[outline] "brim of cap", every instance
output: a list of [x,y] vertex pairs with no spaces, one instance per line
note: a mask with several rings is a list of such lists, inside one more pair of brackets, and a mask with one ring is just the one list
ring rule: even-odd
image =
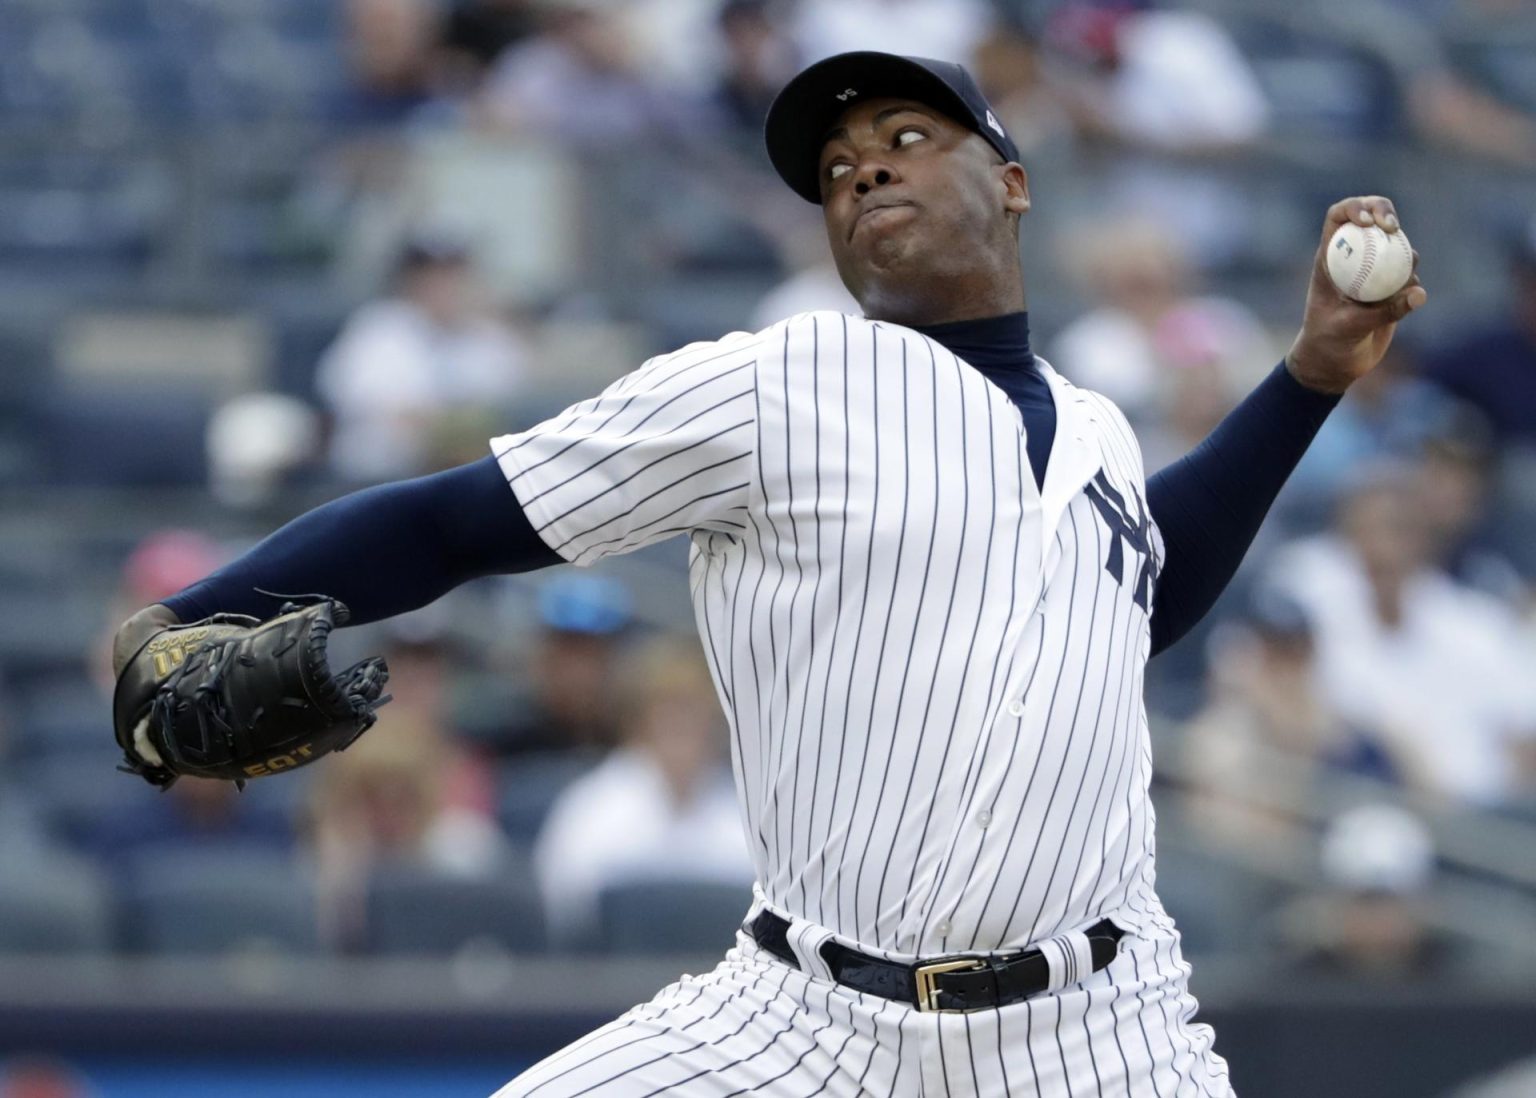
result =
[[[809,67],[793,78],[776,97],[767,114],[764,133],[769,157],[776,171],[795,192],[811,203],[820,204],[819,166],[824,136],[843,112],[860,101],[880,97],[909,98],[935,108],[970,130],[975,126],[969,106],[942,79],[919,64],[901,56],[873,51],[858,51],[832,56]],[[857,89],[857,97],[841,100],[837,96],[851,88]]]

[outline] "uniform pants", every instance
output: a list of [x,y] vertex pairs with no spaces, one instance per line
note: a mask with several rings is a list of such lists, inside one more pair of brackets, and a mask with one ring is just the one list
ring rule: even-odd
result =
[[716,968],[700,976],[687,975],[614,1021],[551,1055],[500,1090],[493,1098],[574,1098],[578,1095],[623,1098],[668,1094],[717,1098],[751,1093],[776,1098],[824,1096],[1042,1096],[1046,1098],[1226,1098],[1232,1094],[1224,1061],[1212,1051],[1211,1027],[1190,1021],[1196,1009],[1175,932],[1163,937],[1125,936],[1112,963],[1080,983],[1002,1008],[966,1014],[933,1014],[807,975],[763,950],[744,935]]

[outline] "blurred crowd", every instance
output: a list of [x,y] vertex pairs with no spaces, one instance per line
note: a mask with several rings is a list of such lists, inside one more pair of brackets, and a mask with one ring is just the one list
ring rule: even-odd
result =
[[[0,942],[14,949],[202,952],[259,948],[343,953],[444,953],[485,944],[516,950],[657,948],[668,943],[643,941],[648,919],[673,919],[679,949],[726,939],[750,901],[751,870],[730,775],[723,716],[697,640],[642,626],[623,584],[602,576],[557,573],[539,587],[519,644],[468,653],[430,612],[400,618],[365,638],[388,658],[391,679],[387,726],[326,763],[281,782],[254,782],[241,793],[232,783],[182,778],[161,795],[100,770],[99,722],[85,712],[110,710],[110,626],[93,645],[80,726],[40,732],[75,744],[18,743],[51,755],[52,766],[22,761],[23,782],[5,788],[7,841],[0,845]],[[113,614],[169,594],[217,565],[222,549],[195,532],[167,531],[145,541],[128,561]],[[691,904],[695,923],[668,913],[676,903]]]
[[[831,269],[817,216],[772,177],[760,144],[767,103],[799,66],[845,49],[888,49],[967,62],[1018,144],[1041,197],[1023,232],[1037,349],[1069,378],[1114,398],[1136,426],[1151,471],[1195,446],[1286,351],[1321,210],[1356,181],[1298,162],[1297,143],[1407,181],[1393,166],[1449,157],[1481,180],[1467,204],[1496,211],[1474,226],[1439,226],[1428,192],[1395,197],[1424,256],[1432,303],[1333,414],[1280,499],[1248,562],[1207,623],[1148,670],[1168,901],[1194,952],[1241,945],[1298,970],[1419,978],[1476,953],[1447,929],[1443,892],[1462,874],[1503,880],[1530,905],[1529,835],[1536,808],[1536,192],[1503,185],[1536,167],[1535,24],[1509,0],[1395,0],[1182,6],[1137,0],[335,0],[17,0],[0,8],[0,105],[29,152],[0,158],[0,286],[26,285],[0,326],[14,381],[0,401],[0,489],[77,541],[40,561],[0,539],[0,581],[17,605],[47,607],[63,558],[95,599],[72,632],[54,616],[49,644],[19,626],[1,636],[0,951],[285,949],[370,954],[445,951],[489,939],[509,949],[718,949],[747,906],[752,872],[732,791],[725,724],[677,587],[670,612],[622,569],[479,583],[456,603],[476,608],[474,631],[428,610],[369,633],[390,661],[394,699],[377,731],[320,766],[246,790],[185,779],[160,797],[111,772],[106,637],[127,613],[199,577],[301,504],[482,457],[487,437],[558,411],[658,352],[809,309],[858,310]],[[217,501],[209,531],[167,527],[155,511],[167,489]],[[210,159],[174,185],[145,153],[204,139]],[[133,537],[104,538],[69,499],[115,508]],[[1435,264],[1478,274],[1478,298],[1436,279]],[[1469,860],[1456,837],[1496,820]]]

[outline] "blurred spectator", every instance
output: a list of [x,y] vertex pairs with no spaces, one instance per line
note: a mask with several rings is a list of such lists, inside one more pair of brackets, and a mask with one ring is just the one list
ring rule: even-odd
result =
[[1026,158],[1055,139],[1075,136],[1083,96],[1083,81],[1069,79],[1035,36],[1016,26],[1001,21],[974,49],[972,72],[1010,137]]
[[1261,591],[1242,622],[1227,624],[1213,642],[1210,701],[1185,730],[1181,752],[1194,785],[1188,805],[1189,819],[1211,843],[1249,849],[1296,834],[1298,811],[1315,799],[1315,785],[1328,768],[1381,772],[1385,764],[1378,749],[1347,727],[1331,709],[1319,690],[1316,643],[1306,613],[1292,599]]
[[444,620],[433,606],[385,622],[386,641],[382,650],[389,669],[389,692],[393,700],[384,714],[386,735],[390,726],[397,723],[411,734],[427,739],[446,759],[443,768],[443,799],[448,806],[490,818],[495,810],[494,778],[488,765],[455,736],[450,724],[456,663],[449,638],[444,633]]
[[1444,394],[1416,376],[1413,350],[1399,337],[1375,369],[1351,386],[1347,396],[1327,419],[1286,484],[1279,503],[1280,512],[1298,524],[1315,527],[1325,522],[1340,490],[1358,470],[1387,459],[1416,460],[1431,433],[1449,418]]
[[119,587],[122,600],[136,609],[170,595],[217,567],[223,554],[219,547],[203,533],[194,530],[167,528],[149,535],[139,542],[122,566]]
[[280,800],[253,793],[243,795],[231,781],[182,777],[161,796],[149,790],[130,804],[101,816],[88,842],[89,852],[108,873],[129,869],[134,855],[168,847],[180,851],[199,847],[214,851],[235,845],[247,850],[258,847],[284,851],[294,846],[295,836],[294,822]]
[[1217,156],[1245,150],[1265,134],[1271,109],[1253,70],[1221,24],[1200,12],[1156,10],[1144,2],[1075,0],[1054,10],[1046,22],[1044,41],[1059,57],[1077,64],[1055,83],[1070,92],[1066,99],[1080,134],[1119,150],[1096,206],[1131,210],[1165,225],[1203,267],[1242,260],[1252,248],[1252,190],[1234,183]]
[[995,19],[990,6],[982,0],[840,0],[836,3],[804,3],[799,6],[795,30],[797,44],[808,62],[849,51],[871,50],[929,57],[969,65],[973,51],[989,31]]
[[[639,64],[649,77],[684,97],[699,99],[706,95],[722,68],[724,43],[721,36],[719,22],[724,3],[720,0],[625,0],[616,6],[623,10],[624,31]],[[785,0],[767,0],[768,14],[776,27],[783,27]]]
[[547,136],[577,146],[602,146],[633,141],[660,133],[680,134],[694,114],[683,99],[650,75],[628,31],[623,5],[610,0],[543,0],[545,32],[512,47],[497,62],[480,97],[484,118],[499,129]]
[[454,83],[468,84],[479,80],[491,67],[496,59],[509,48],[532,35],[537,29],[536,0],[450,0],[441,22],[440,42],[450,69],[456,76]]
[[1100,75],[1097,91],[1090,99],[1088,121],[1095,131],[1126,144],[1178,151],[1206,151],[1246,145],[1262,135],[1268,122],[1269,106],[1253,71],[1222,25],[1204,13],[1185,11],[1136,10],[1141,4],[1074,2],[1059,7],[1050,17],[1047,40]]
[[[1536,118],[1486,87],[1478,74],[1459,64],[1458,51],[1451,50],[1445,29],[1457,20],[1446,13],[1425,11],[1418,0],[1357,0],[1349,5],[1314,0],[1306,17],[1315,19],[1325,33],[1350,38],[1383,55],[1393,66],[1402,103],[1415,134],[1425,143],[1528,169],[1536,165]],[[1499,4],[1486,4],[1484,33],[1494,38],[1511,27],[1511,17],[1526,12],[1498,11]],[[1464,23],[1476,21],[1473,4],[1454,4]],[[1391,26],[1391,34],[1382,34],[1383,26]]]
[[364,941],[367,882],[372,872],[384,866],[409,865],[461,876],[491,876],[504,867],[511,847],[493,820],[484,813],[453,805],[449,797],[454,755],[431,729],[404,721],[396,713],[318,770],[309,803],[307,841],[315,879],[322,938],[345,950]]
[[615,579],[566,572],[552,577],[539,589],[538,611],[541,628],[533,653],[523,662],[530,691],[503,730],[492,736],[496,750],[505,755],[529,751],[608,747],[617,741],[616,712],[611,692],[620,646],[631,623],[631,601],[628,591]]
[[1055,339],[1049,359],[1074,383],[1109,396],[1138,426],[1154,420],[1169,360],[1222,360],[1245,392],[1279,357],[1259,322],[1246,308],[1229,298],[1191,296],[1193,277],[1188,258],[1171,232],[1155,224],[1131,219],[1108,219],[1080,227],[1069,237],[1063,260],[1096,305],[1065,328]]
[[1394,466],[1363,479],[1342,499],[1335,531],[1287,547],[1274,562],[1270,582],[1304,606],[1317,631],[1318,663],[1324,695],[1340,717],[1378,739],[1391,754],[1398,772],[1408,784],[1457,802],[1492,805],[1517,798],[1532,787],[1532,747],[1536,733],[1536,680],[1529,674],[1533,654],[1513,612],[1504,604],[1458,584],[1430,566],[1430,532],[1409,471]]
[[384,122],[401,120],[431,100],[433,94],[436,39],[436,6],[429,0],[346,0],[349,65],[359,94],[357,104],[362,120]]
[[762,129],[768,108],[779,91],[800,68],[800,60],[793,45],[774,17],[771,0],[727,0],[719,9],[718,28],[724,51],[722,70],[711,97],[729,127],[740,134],[743,146],[757,154],[762,138]]
[[1467,413],[1426,439],[1418,465],[1416,492],[1428,531],[1430,560],[1459,584],[1483,592],[1512,607],[1521,608],[1529,598],[1529,587],[1512,563],[1489,544],[1487,511],[1497,457],[1482,416],[1465,408]]
[[353,482],[369,482],[414,476],[452,463],[442,451],[454,448],[453,433],[470,433],[479,452],[497,417],[520,387],[526,351],[514,332],[486,309],[467,247],[455,241],[422,237],[410,242],[399,257],[392,295],[362,306],[352,315],[319,364],[316,385],[335,422],[330,461],[338,474]]
[[0,1065],[0,1098],[89,1098],[96,1093],[79,1073],[63,1062],[37,1057],[19,1057]]
[[103,699],[104,713],[110,712],[109,699],[116,684],[112,669],[112,644],[117,628],[135,612],[175,593],[206,576],[224,563],[226,555],[219,546],[205,535],[193,530],[165,529],[151,534],[137,544],[122,566],[116,591],[109,603],[101,631],[96,638],[88,659],[89,669]]
[[1506,318],[1464,335],[1426,363],[1426,377],[1475,406],[1489,417],[1501,441],[1536,446],[1536,218],[1532,218],[1518,235],[1510,254],[1509,271],[1512,298],[1510,310]]
[[798,210],[780,223],[776,236],[780,255],[790,273],[764,295],[754,307],[750,327],[760,330],[788,317],[805,311],[830,310],[856,316],[863,316],[862,308],[847,289],[831,260],[825,236],[825,226],[820,217],[807,218]]
[[1420,132],[1433,143],[1527,169],[1536,166],[1536,121],[1530,114],[1503,102],[1443,65],[1432,68],[1416,68],[1403,85],[1411,118]]
[[1247,325],[1247,319],[1235,317],[1225,306],[1201,300],[1175,305],[1158,318],[1151,331],[1151,348],[1158,364],[1159,374],[1149,424],[1144,428],[1141,441],[1145,466],[1153,471],[1185,455],[1207,437],[1255,383],[1256,341],[1263,338]]
[[648,643],[626,667],[623,742],[597,768],[572,783],[558,798],[538,838],[534,859],[547,905],[550,926],[571,940],[582,940],[595,928],[598,898],[605,886],[652,878],[751,883],[753,873],[725,751],[725,724],[715,689],[696,641],[662,639]]
[[1331,822],[1323,836],[1320,859],[1327,889],[1282,911],[1278,927],[1292,966],[1311,974],[1352,980],[1397,981],[1424,979],[1442,974],[1454,959],[1450,942],[1425,920],[1436,857],[1431,839],[1423,823],[1405,810],[1378,803],[1350,809]]
[[242,394],[221,405],[210,420],[207,435],[210,487],[215,498],[232,507],[257,507],[270,501],[274,494],[310,467],[318,456],[321,430],[317,414],[309,405],[292,396],[266,392]]

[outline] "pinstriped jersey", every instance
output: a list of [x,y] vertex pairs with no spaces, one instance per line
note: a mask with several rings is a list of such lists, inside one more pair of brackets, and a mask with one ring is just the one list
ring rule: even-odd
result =
[[1164,549],[1147,510],[1140,450],[1122,414],[1105,398],[1072,386],[1041,361],[1058,416],[1043,488],[1035,487],[1021,413],[1002,391],[937,342],[899,325],[819,311],[652,359],[601,394],[530,430],[491,442],[513,491],[545,541],[566,559],[582,565],[680,533],[691,537],[690,586],[700,633],[730,725],[734,771],[761,891],[770,906],[827,928],[845,942],[895,958],[1014,948],[1112,916],[1133,931],[1162,917],[1152,889],[1153,815],[1148,798],[1151,758],[1142,694],[1151,601]]

